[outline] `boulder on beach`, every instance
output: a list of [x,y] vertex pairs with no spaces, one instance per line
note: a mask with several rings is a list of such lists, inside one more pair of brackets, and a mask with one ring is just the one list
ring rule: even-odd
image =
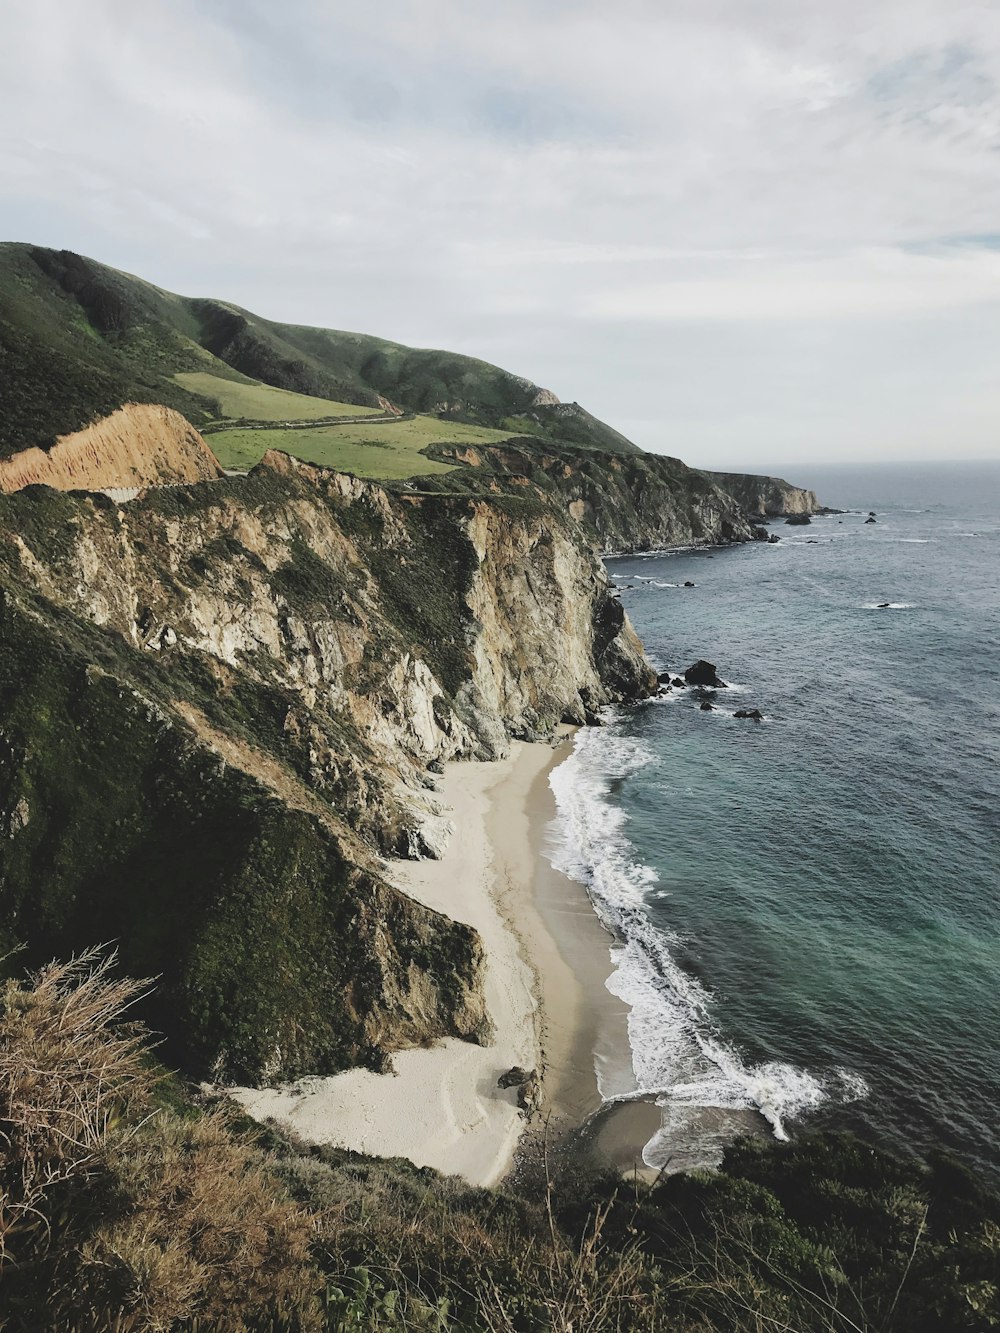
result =
[[718,677],[715,665],[704,660],[699,660],[686,669],[684,677],[687,684],[707,686],[713,688],[726,688],[725,682]]
[[505,1090],[514,1087],[520,1087],[529,1079],[530,1075],[528,1071],[518,1066],[514,1066],[509,1070],[498,1078],[497,1083],[498,1087]]

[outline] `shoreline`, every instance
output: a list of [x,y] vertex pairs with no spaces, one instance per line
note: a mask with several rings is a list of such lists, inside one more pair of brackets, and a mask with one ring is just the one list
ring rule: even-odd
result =
[[[565,1139],[592,1121],[603,1106],[594,1060],[613,1072],[615,1090],[633,1086],[625,1004],[606,989],[613,938],[598,919],[584,887],[553,869],[542,852],[547,831],[557,812],[548,774],[566,755],[566,744],[513,742],[506,760],[449,762],[437,792],[456,830],[441,860],[387,862],[387,875],[402,892],[477,929],[484,944],[486,1001],[496,1032],[488,1047],[451,1038],[391,1055],[392,1074],[354,1068],[331,1076],[309,1076],[274,1089],[233,1088],[229,1094],[256,1120],[272,1119],[308,1142],[331,1144],[375,1156],[399,1156],[482,1186],[496,1185],[512,1169],[520,1145],[527,1146],[543,1131]],[[647,1139],[635,1130],[643,1115],[632,1107],[609,1153],[605,1132],[580,1137],[595,1141],[600,1156],[625,1169],[642,1168],[641,1151]],[[515,1066],[540,1073],[540,1109],[527,1119],[517,1107],[517,1088],[499,1089],[497,1079]]]

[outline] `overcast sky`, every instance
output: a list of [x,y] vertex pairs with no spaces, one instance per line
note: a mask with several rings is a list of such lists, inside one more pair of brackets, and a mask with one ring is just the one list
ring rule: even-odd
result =
[[935,0],[377,0],[6,0],[0,44],[0,194],[3,237],[74,249],[183,293],[221,297],[281,320],[351,329],[485,357],[581,403],[643,445],[706,466],[1000,456],[1000,4]]

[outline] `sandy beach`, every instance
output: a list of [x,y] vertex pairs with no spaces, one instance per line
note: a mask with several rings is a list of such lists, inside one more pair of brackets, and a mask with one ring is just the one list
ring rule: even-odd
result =
[[[496,1035],[487,1048],[454,1039],[393,1055],[391,1075],[356,1069],[328,1077],[307,1078],[276,1089],[233,1089],[233,1097],[256,1119],[272,1118],[308,1141],[329,1143],[378,1156],[400,1156],[481,1185],[495,1184],[508,1171],[527,1121],[517,1107],[516,1089],[500,1090],[496,1080],[513,1066],[542,1071],[542,1108],[531,1124],[547,1119],[553,1132],[583,1124],[602,1104],[595,1067],[595,1054],[618,1088],[627,1085],[629,1065],[625,1006],[606,990],[612,940],[597,919],[582,887],[553,870],[541,851],[555,808],[547,774],[568,752],[563,745],[514,743],[510,757],[498,762],[449,764],[439,784],[441,800],[449,808],[457,831],[441,861],[390,862],[389,875],[405,893],[478,929],[487,958],[485,987]],[[627,1168],[642,1149],[640,1141],[615,1144],[615,1163]]]

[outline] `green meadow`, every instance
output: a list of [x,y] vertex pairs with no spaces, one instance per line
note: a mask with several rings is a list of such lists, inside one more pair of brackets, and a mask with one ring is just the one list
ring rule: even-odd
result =
[[224,378],[209,372],[179,372],[172,377],[186,391],[218,401],[223,418],[269,421],[315,420],[336,416],[355,416],[378,415],[377,409],[305,395],[259,383],[246,383]]
[[509,432],[420,416],[406,420],[322,426],[313,428],[258,430],[236,428],[212,433],[206,438],[224,468],[242,471],[254,466],[268,449],[282,450],[305,461],[372,478],[397,479],[450,471],[451,466],[428,458],[420,451],[433,444],[495,444],[510,438]]

